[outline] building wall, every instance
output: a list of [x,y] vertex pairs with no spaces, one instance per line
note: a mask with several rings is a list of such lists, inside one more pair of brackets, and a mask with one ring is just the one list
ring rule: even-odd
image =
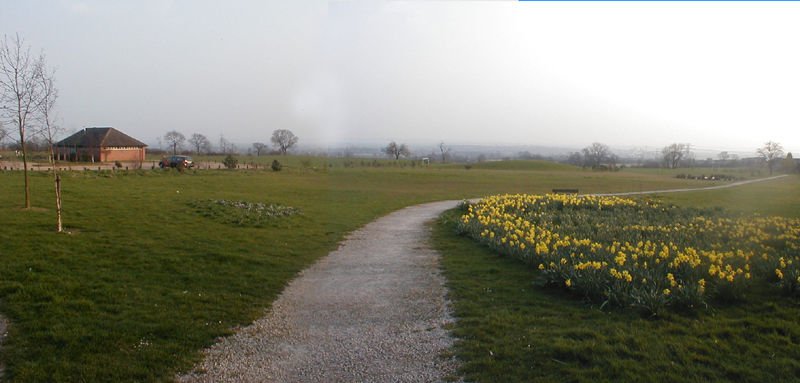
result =
[[145,157],[145,148],[116,148],[112,149],[102,148],[100,154],[101,162],[112,162],[116,161],[127,162],[137,162],[144,161]]
[[96,162],[100,160],[99,150],[95,148],[67,147],[56,147],[55,153],[59,161],[89,162]]
[[125,162],[140,162],[145,160],[145,148],[102,148],[104,149],[92,148],[57,147],[56,152],[57,157],[61,161],[94,162],[112,162],[116,161]]

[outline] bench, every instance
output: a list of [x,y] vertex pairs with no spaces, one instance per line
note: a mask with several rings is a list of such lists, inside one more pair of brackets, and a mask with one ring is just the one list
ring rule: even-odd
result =
[[552,189],[552,193],[557,194],[578,194],[580,190],[576,189],[564,188],[559,188],[557,189]]

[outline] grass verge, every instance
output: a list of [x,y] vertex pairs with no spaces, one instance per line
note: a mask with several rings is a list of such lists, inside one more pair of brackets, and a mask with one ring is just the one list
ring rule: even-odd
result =
[[[519,261],[498,255],[467,238],[454,234],[459,213],[454,210],[446,213],[434,228],[433,243],[442,254],[442,263],[457,320],[453,333],[457,338],[456,354],[463,362],[462,372],[468,381],[565,381],[584,382],[607,381],[735,381],[740,382],[797,381],[800,377],[800,301],[796,298],[775,295],[769,291],[751,290],[740,303],[718,306],[690,314],[670,313],[656,319],[645,318],[634,312],[622,310],[600,310],[598,306],[579,300],[559,289],[544,288],[534,284],[539,272]],[[769,207],[770,192],[760,196]],[[782,191],[786,184],[772,190]],[[691,196],[682,202],[692,203]]]

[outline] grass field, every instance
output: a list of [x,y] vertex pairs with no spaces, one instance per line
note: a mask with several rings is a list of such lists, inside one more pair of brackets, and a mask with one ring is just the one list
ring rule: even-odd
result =
[[[538,285],[539,271],[514,259],[503,257],[467,238],[455,234],[455,222],[461,214],[455,210],[448,213],[434,229],[434,244],[443,255],[443,264],[457,320],[453,331],[458,340],[455,354],[464,361],[463,373],[469,381],[487,382],[502,381],[677,381],[684,382],[707,381],[797,381],[800,377],[800,301],[795,297],[776,294],[774,288],[756,287],[746,293],[742,301],[734,303],[714,302],[710,308],[689,312],[668,312],[656,318],[645,317],[633,310],[601,308],[569,294],[562,288],[548,288]],[[746,185],[739,188],[663,195],[661,201],[687,206],[722,206],[735,212],[783,215],[789,217],[800,217],[800,178],[793,176],[769,183]]]
[[[380,167],[365,162],[365,166],[323,166],[318,158],[286,157],[284,171],[162,171],[72,172],[63,174],[65,225],[72,235],[55,235],[51,177],[44,173],[32,174],[33,210],[22,210],[22,177],[20,172],[0,172],[0,311],[11,319],[10,333],[0,357],[7,364],[6,377],[11,381],[163,381],[191,367],[204,347],[261,315],[285,284],[298,272],[331,250],[347,233],[380,216],[405,206],[432,200],[468,198],[507,192],[545,193],[553,188],[573,187],[585,192],[605,192],[693,186],[698,182],[654,174],[638,174],[631,172],[599,173],[571,168],[563,170],[507,170],[404,166],[382,161]],[[204,216],[192,203],[218,199],[274,203],[299,209],[301,213],[255,226],[240,226]]]
[[[73,172],[63,174],[65,225],[70,235],[55,235],[51,178],[45,173],[32,174],[33,210],[22,210],[22,177],[20,172],[0,172],[0,309],[12,322],[1,358],[7,364],[6,375],[10,381],[163,381],[188,368],[200,358],[200,350],[262,314],[290,278],[335,247],[345,234],[390,211],[425,201],[465,198],[503,192],[545,192],[557,187],[577,187],[586,192],[616,191],[640,188],[683,187],[694,183],[669,177],[624,173],[603,174],[571,169],[564,171],[507,171],[383,166],[318,168],[302,166],[306,159],[288,157],[285,171],[163,171]],[[258,227],[242,227],[201,216],[191,202],[220,199],[275,203],[300,209],[301,213]]]

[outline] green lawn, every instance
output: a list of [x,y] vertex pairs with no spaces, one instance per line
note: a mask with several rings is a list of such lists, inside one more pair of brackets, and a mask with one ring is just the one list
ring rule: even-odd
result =
[[582,169],[570,165],[558,163],[550,161],[538,160],[506,160],[504,161],[490,161],[468,164],[441,164],[436,166],[448,168],[464,168],[466,165],[472,169],[509,170],[538,171],[577,171]]
[[[583,382],[606,381],[676,381],[685,382],[716,381],[779,382],[800,380],[800,300],[770,291],[752,290],[747,293],[743,302],[732,304],[715,302],[710,309],[689,313],[667,313],[656,319],[646,318],[634,310],[604,309],[576,298],[557,288],[545,288],[535,283],[539,271],[514,259],[502,257],[467,238],[456,235],[454,222],[460,215],[456,210],[447,213],[434,228],[434,245],[443,255],[442,263],[457,320],[453,331],[458,340],[455,353],[464,363],[462,372],[468,381],[489,382],[502,381]],[[743,213],[777,214],[792,217],[800,217],[800,178],[794,176],[778,181],[743,186],[739,188],[665,195],[660,199],[685,206],[721,206]]]
[[[33,210],[22,210],[22,175],[18,172],[0,172],[0,311],[12,322],[1,356],[6,365],[6,379],[17,382],[50,381],[168,381],[178,372],[187,370],[199,359],[201,350],[237,327],[260,317],[287,282],[298,272],[332,250],[347,233],[386,213],[409,205],[433,200],[469,198],[498,193],[543,193],[555,188],[578,188],[583,192],[607,192],[693,186],[697,181],[680,180],[669,176],[629,172],[601,173],[571,168],[559,170],[500,170],[439,166],[422,167],[385,160],[346,165],[344,161],[363,161],[356,159],[335,159],[336,166],[325,166],[327,158],[281,157],[285,171],[171,171],[70,172],[63,175],[65,225],[72,235],[55,235],[51,177],[44,173],[32,174]],[[201,216],[191,202],[220,199],[275,203],[298,208],[302,213],[258,227],[240,227]]]
[[763,215],[776,215],[790,217],[800,217],[800,175],[790,175],[783,178],[767,182],[750,184],[732,188],[709,191],[701,191],[681,193],[669,193],[658,197],[665,201],[685,206],[706,207],[722,206],[729,210],[752,214],[757,213]]
[[[380,167],[304,166],[305,158],[285,157],[285,171],[166,171],[71,172],[63,174],[64,218],[69,235],[55,235],[51,177],[44,173],[32,174],[33,210],[22,210],[22,175],[18,172],[0,172],[0,309],[13,323],[0,357],[6,364],[6,379],[17,382],[52,381],[164,381],[189,368],[199,359],[201,349],[262,315],[285,284],[298,272],[332,250],[347,233],[390,211],[425,201],[466,198],[505,192],[545,192],[557,187],[577,187],[586,192],[606,192],[642,188],[684,187],[692,182],[656,175],[638,175],[631,173],[600,173],[570,169],[563,171],[503,171],[455,168],[384,165]],[[201,216],[190,203],[211,198],[275,203],[298,208],[302,213],[258,227],[240,227]]]

